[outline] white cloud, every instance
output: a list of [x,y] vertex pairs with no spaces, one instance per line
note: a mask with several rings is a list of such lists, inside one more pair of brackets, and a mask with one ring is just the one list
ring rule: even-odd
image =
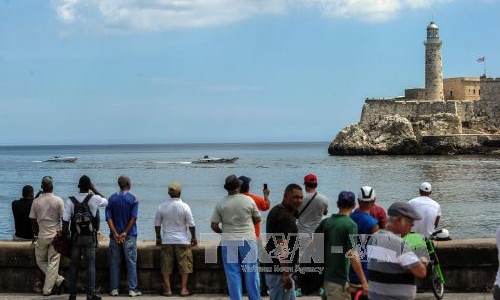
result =
[[402,4],[400,0],[314,0],[319,3],[320,7],[325,15],[331,17],[336,17],[358,19],[372,22],[383,21],[393,18],[398,11],[402,8]]
[[98,27],[110,31],[159,31],[183,28],[199,28],[229,24],[250,18],[257,15],[268,14],[282,14],[306,8],[316,9],[326,17],[337,18],[356,19],[369,22],[382,22],[395,17],[405,8],[414,9],[427,8],[438,3],[449,2],[454,0],[50,0],[58,17],[66,23],[81,23],[89,26]]
[[58,17],[65,22],[72,22],[76,20],[75,11],[75,7],[78,3],[78,0],[51,0],[52,5],[54,6]]

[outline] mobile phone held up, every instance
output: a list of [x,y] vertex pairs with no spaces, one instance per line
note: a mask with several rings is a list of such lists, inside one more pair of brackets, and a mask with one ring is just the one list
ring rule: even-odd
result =
[[267,183],[264,183],[263,185],[263,189],[266,190],[268,189],[268,187]]

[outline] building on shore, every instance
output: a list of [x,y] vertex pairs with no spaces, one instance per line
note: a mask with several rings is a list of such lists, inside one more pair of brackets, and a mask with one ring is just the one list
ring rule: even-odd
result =
[[[446,146],[448,153],[474,153],[475,149],[484,150],[484,144],[500,144],[500,78],[490,78],[485,75],[478,77],[468,77],[442,78],[442,61],[441,50],[442,42],[439,37],[439,27],[433,21],[427,27],[427,39],[424,43],[425,47],[425,88],[415,88],[405,89],[404,96],[383,99],[367,98],[364,103],[359,123],[344,128],[330,145],[329,154],[400,154],[433,153],[433,150],[423,150],[422,143],[424,139],[433,140],[436,145],[440,143]],[[467,149],[461,152],[453,152],[459,148]],[[382,137],[389,141],[384,144]],[[376,137],[373,132],[377,133]]]

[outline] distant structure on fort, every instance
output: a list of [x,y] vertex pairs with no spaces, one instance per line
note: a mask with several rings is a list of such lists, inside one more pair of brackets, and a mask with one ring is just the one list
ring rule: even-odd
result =
[[330,145],[328,150],[331,155],[385,154],[431,154],[484,153],[500,153],[500,78],[488,78],[485,73],[480,77],[472,77],[442,78],[442,59],[441,50],[442,42],[439,37],[439,27],[431,21],[427,27],[427,38],[425,42],[425,88],[417,88],[405,89],[405,96],[386,99],[366,99],[359,123],[344,128]]
[[444,100],[443,93],[442,62],[441,53],[441,47],[442,43],[439,37],[439,27],[432,21],[427,28],[427,39],[425,43],[425,98],[431,100]]

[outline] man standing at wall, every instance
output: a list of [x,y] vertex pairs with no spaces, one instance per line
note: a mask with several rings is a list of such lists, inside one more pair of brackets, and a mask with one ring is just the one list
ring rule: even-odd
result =
[[355,197],[354,193],[347,191],[343,191],[339,194],[337,202],[338,212],[323,220],[322,221],[315,232],[324,234],[325,267],[324,274],[324,288],[327,299],[343,300],[347,300],[351,299],[347,286],[349,268],[351,265],[359,279],[362,288],[365,294],[368,292],[368,284],[365,276],[363,272],[359,256],[352,241],[351,237],[357,235],[358,229],[356,224],[349,216],[355,206]]
[[137,229],[136,222],[138,215],[138,210],[139,202],[136,196],[130,192],[131,186],[131,181],[129,177],[125,175],[121,175],[117,181],[120,191],[116,192],[109,197],[105,212],[105,218],[110,229],[109,254],[110,280],[110,296],[119,296],[120,277],[121,253],[124,253],[127,272],[129,295],[132,297],[141,295],[138,285],[136,264],[137,258]]
[[18,200],[14,200],[12,203],[12,210],[15,223],[15,232],[13,236],[13,240],[18,241],[31,241],[33,238],[33,232],[29,216],[34,197],[34,188],[30,185],[25,185],[22,190],[22,197]]
[[[375,203],[376,194],[374,189],[369,186],[361,186],[358,198],[358,202],[359,208],[351,213],[350,217],[356,224],[358,229],[358,233],[357,237],[352,236],[351,238],[355,241],[355,245],[359,246],[359,249],[366,253],[366,248],[370,235],[379,230],[378,222],[370,213],[371,209]],[[349,272],[349,283],[351,291],[361,288],[361,281],[351,265]],[[361,262],[362,268],[366,278],[368,277],[367,260],[363,255]],[[368,298],[362,296],[359,300]]]
[[269,287],[269,296],[271,300],[291,300],[295,299],[295,284],[292,275],[298,265],[299,251],[297,236],[298,232],[295,217],[303,198],[303,192],[301,187],[296,184],[289,184],[285,189],[282,202],[274,206],[269,213],[266,222],[266,240],[267,238],[266,251],[272,260],[270,264],[263,264],[266,271],[265,277],[267,286]]
[[427,182],[423,182],[420,186],[419,190],[420,196],[416,198],[412,199],[408,202],[416,211],[422,218],[421,220],[416,220],[413,227],[413,231],[417,232],[427,238],[432,234],[437,227],[440,219],[441,213],[441,207],[437,202],[430,198],[432,191],[431,184]]
[[[304,183],[305,191],[303,199],[298,211],[297,220],[297,226],[299,234],[300,246],[301,249],[300,256],[308,257],[311,250],[309,246],[312,240],[312,235],[320,223],[323,216],[325,216],[328,212],[328,201],[327,197],[317,192],[318,179],[315,174],[307,174],[304,178]],[[306,293],[315,291],[307,291],[311,290],[306,286],[310,285],[310,280],[315,281],[315,278],[308,278],[308,274],[299,273],[297,274],[296,290],[295,292],[297,297],[302,296],[302,292]],[[303,267],[307,267],[311,263],[300,260]]]
[[43,295],[46,296],[54,294],[60,294],[66,279],[58,274],[59,270],[60,254],[56,252],[52,244],[52,240],[57,234],[61,234],[61,221],[64,211],[64,201],[59,197],[53,194],[53,179],[49,176],[42,177],[41,186],[43,193],[33,201],[29,216],[31,221],[34,237],[37,241],[35,248],[35,257],[38,266],[45,275],[45,279],[43,289]]
[[368,296],[370,300],[395,299],[410,300],[415,299],[416,291],[415,278],[426,278],[428,258],[424,256],[420,258],[412,251],[402,238],[409,233],[415,220],[419,220],[422,218],[411,205],[406,202],[395,202],[388,209],[389,220],[388,221],[388,230],[378,230],[371,238],[368,245],[368,265],[369,283],[370,287]]
[[[78,189],[79,187],[79,194],[71,197],[66,201],[66,205],[63,217],[63,234],[68,235],[71,221],[71,237],[72,241],[71,256],[71,260],[69,274],[69,282],[68,287],[70,295],[68,300],[76,300],[77,284],[78,277],[77,273],[80,262],[81,255],[83,255],[86,262],[86,271],[87,281],[86,290],[87,300],[101,300],[101,297],[96,295],[95,287],[96,271],[95,267],[97,242],[97,233],[96,214],[99,207],[103,207],[108,204],[108,200],[101,195],[96,189],[88,176],[84,175],[79,179]],[[73,218],[78,215],[85,215],[85,220],[89,219],[86,225],[75,218]]]
[[168,187],[168,192],[170,199],[165,200],[158,208],[154,219],[156,238],[156,245],[161,247],[161,269],[164,287],[163,292],[163,296],[172,296],[171,282],[170,277],[173,271],[175,261],[177,263],[181,278],[181,287],[180,296],[186,296],[190,295],[188,284],[189,274],[193,273],[193,262],[192,247],[197,245],[194,219],[190,208],[188,204],[182,201],[181,197],[182,186],[178,183],[171,183]]
[[[249,183],[250,185],[251,178],[244,176],[240,176],[239,178],[242,182],[241,188],[240,189],[240,193],[241,193],[252,198],[255,203],[257,207],[260,211],[266,211],[270,208],[269,191],[267,188],[263,190],[263,193],[264,197],[261,197],[250,192],[250,188]],[[260,223],[256,223],[255,225],[254,223],[255,233],[258,240],[260,237],[260,232],[261,230]]]
[[[231,175],[226,178],[224,187],[227,191],[228,195],[221,200],[217,205],[211,217],[211,227],[214,232],[222,234],[222,240],[221,244],[223,265],[226,276],[229,293],[231,299],[242,299],[242,270],[245,277],[246,291],[250,300],[260,299],[260,284],[257,260],[258,256],[258,248],[256,240],[254,224],[261,222],[260,214],[254,201],[249,197],[240,193],[241,182],[236,175]],[[222,229],[218,225],[222,224]]]
[[327,197],[317,192],[316,189],[318,184],[318,180],[316,174],[309,174],[304,177],[304,183],[305,191],[302,203],[299,207],[297,225],[299,233],[304,233],[310,236],[317,228],[323,216],[327,215],[328,211],[328,201]]

